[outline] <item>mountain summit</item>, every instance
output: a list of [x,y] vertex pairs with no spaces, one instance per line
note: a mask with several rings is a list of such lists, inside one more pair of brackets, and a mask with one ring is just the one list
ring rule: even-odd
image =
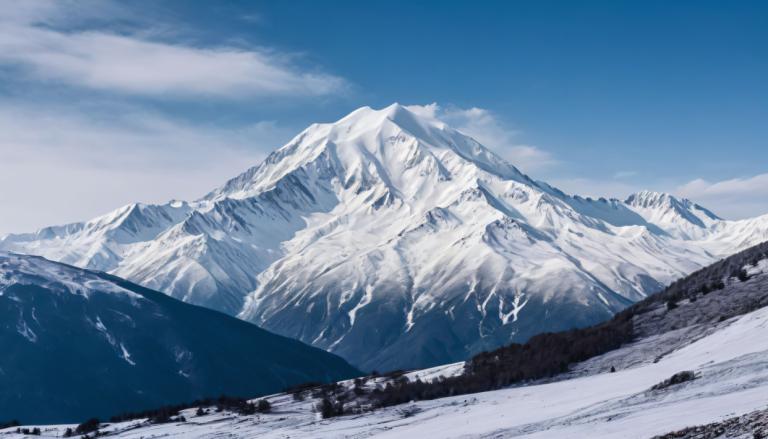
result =
[[625,201],[625,204],[640,212],[651,222],[659,226],[672,235],[687,239],[705,237],[708,233],[708,229],[722,220],[722,219],[707,209],[685,198],[679,199],[669,194],[649,191],[644,191],[630,195]]
[[380,183],[380,189],[396,192],[398,196],[416,197],[421,186],[431,186],[439,181],[449,180],[453,177],[446,166],[453,166],[455,172],[464,171],[475,177],[478,170],[493,173],[505,179],[528,180],[518,170],[477,142],[435,119],[419,115],[398,103],[380,110],[362,107],[333,124],[314,124],[269,156],[264,163],[249,170],[206,196],[206,201],[224,198],[246,198],[276,187],[282,179],[298,176],[296,172],[309,167],[327,177],[333,176],[339,178],[344,187],[354,186],[355,190],[367,190],[369,184]]
[[108,271],[184,300],[235,314],[265,328],[337,353],[364,369],[421,367],[464,359],[471,353],[526,339],[537,333],[591,324],[660,289],[665,284],[720,257],[768,239],[768,216],[742,221],[725,221],[696,204],[667,195],[642,192],[622,201],[571,196],[527,176],[475,140],[433,118],[396,103],[380,110],[363,107],[334,123],[312,125],[260,163],[194,202],[130,206],[88,222],[44,229],[34,234],[11,235],[0,240],[0,248],[42,255],[76,265]]

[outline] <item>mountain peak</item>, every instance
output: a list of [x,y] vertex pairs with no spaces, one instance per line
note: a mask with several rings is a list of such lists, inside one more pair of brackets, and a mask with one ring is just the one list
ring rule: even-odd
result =
[[382,130],[387,125],[393,126],[410,134],[419,139],[435,143],[435,137],[441,137],[440,133],[453,132],[446,124],[423,112],[417,112],[411,107],[396,103],[380,109],[376,109],[366,106],[356,109],[330,126],[342,128],[343,133],[356,133],[371,130]]
[[353,111],[339,120],[339,122],[357,120],[362,118],[377,117],[385,118],[394,121],[405,118],[416,117],[420,117],[424,118],[423,114],[417,116],[409,107],[396,102],[385,107],[378,109],[373,108],[369,106],[362,106]]
[[520,171],[480,143],[456,130],[427,113],[396,103],[377,110],[367,106],[356,109],[336,122],[311,125],[288,143],[271,154],[259,165],[248,170],[206,196],[207,200],[226,198],[249,198],[274,189],[284,178],[294,175],[313,180],[338,181],[345,190],[352,184],[358,190],[369,188],[371,182],[379,182],[395,193],[451,180],[451,175],[460,175],[467,181],[490,174],[509,180],[531,182]]
[[682,274],[693,271],[718,257],[768,238],[768,221],[724,222],[692,202],[663,193],[645,191],[630,196],[625,202],[571,197],[545,183],[532,180],[478,142],[438,120],[430,108],[395,104],[379,109],[362,107],[335,122],[312,125],[257,165],[196,202],[150,206],[131,206],[88,222],[42,234],[17,235],[0,240],[0,248],[42,255],[77,265],[104,270],[193,303],[240,315],[269,329],[345,355],[365,368],[399,368],[453,361],[503,342],[520,341],[540,331],[573,327],[601,320]]
[[670,194],[665,192],[652,191],[648,190],[643,190],[629,195],[624,202],[629,205],[637,207],[651,207],[669,204],[671,202],[681,202],[677,198]]
[[669,193],[654,191],[645,190],[629,195],[624,203],[634,207],[649,208],[667,207],[680,208],[687,210],[696,210],[700,211],[706,216],[714,220],[719,220],[720,218],[709,210],[697,204],[686,198],[679,198]]
[[667,193],[644,190],[630,195],[626,199],[624,203],[635,210],[651,223],[657,224],[673,236],[688,238],[698,236],[713,223],[722,219],[709,210],[697,204],[686,198],[679,198]]

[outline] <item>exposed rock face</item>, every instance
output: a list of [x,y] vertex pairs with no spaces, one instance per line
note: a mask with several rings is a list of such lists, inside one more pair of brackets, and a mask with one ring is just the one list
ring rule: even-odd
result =
[[717,439],[722,438],[763,439],[768,437],[768,409],[757,411],[741,416],[731,418],[721,422],[717,422],[699,426],[691,427],[662,435],[655,436],[653,439]]

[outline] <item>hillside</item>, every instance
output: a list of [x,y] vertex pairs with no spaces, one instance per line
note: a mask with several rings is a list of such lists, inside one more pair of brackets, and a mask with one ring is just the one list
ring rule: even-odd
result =
[[251,397],[280,390],[287,386],[308,381],[333,381],[357,375],[357,371],[341,358],[293,340],[272,334],[253,325],[220,313],[180,302],[164,294],[141,287],[110,275],[80,269],[40,258],[0,252],[0,341],[3,351],[0,361],[0,412],[3,421],[17,419],[27,422],[71,422],[94,416],[105,418],[118,413],[223,394]]
[[[727,432],[735,437],[753,438],[752,433],[765,430],[765,411],[768,406],[768,306],[768,246],[763,244],[736,255],[679,281],[658,296],[651,297],[616,317],[616,321],[632,323],[632,339],[591,359],[570,365],[567,372],[495,390],[406,403],[388,407],[375,407],[368,404],[405,383],[445,383],[472,369],[456,364],[407,373],[342,382],[337,386],[316,387],[267,397],[273,407],[270,412],[245,417],[225,411],[191,409],[179,412],[186,422],[154,423],[139,419],[102,426],[102,430],[120,438],[161,437],[203,438],[224,435],[230,437],[291,438],[391,438],[410,437],[479,438],[519,437],[534,438],[586,437],[603,438],[696,437],[716,438]],[[322,397],[344,402],[343,415],[323,419],[320,415]],[[692,292],[684,299],[679,300],[676,307],[669,307],[667,294],[683,290]],[[700,280],[723,282],[723,287],[706,293],[699,292]],[[53,436],[62,432],[67,426],[43,427],[43,435]],[[712,300],[724,306],[726,314],[710,315]],[[725,274],[734,269],[746,269],[747,280]]]

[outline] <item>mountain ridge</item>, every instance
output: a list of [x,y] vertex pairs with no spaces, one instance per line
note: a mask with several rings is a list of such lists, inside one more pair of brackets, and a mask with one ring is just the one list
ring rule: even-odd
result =
[[[352,436],[417,437],[634,437],[721,437],[724,431],[734,437],[757,437],[766,430],[765,396],[768,379],[766,356],[768,348],[768,242],[744,250],[672,283],[664,290],[617,314],[612,320],[585,329],[538,335],[524,346],[512,345],[476,356],[466,362],[449,364],[427,369],[367,376],[328,385],[302,386],[266,397],[271,410],[265,413],[243,414],[216,407],[212,400],[169,412],[169,416],[184,417],[184,422],[163,422],[141,415],[100,425],[103,434],[118,437],[178,436],[204,438],[221,435],[236,437],[283,437],[332,438]],[[43,434],[60,436],[70,425],[42,426]]]
[[0,414],[30,422],[72,422],[95,416],[104,418],[124,412],[225,394],[250,397],[273,392],[307,381],[331,381],[356,376],[358,372],[341,358],[291,339],[270,333],[248,323],[209,309],[190,305],[108,274],[86,270],[37,257],[0,252],[0,315],[4,324],[0,325],[0,341],[6,353],[0,360]]
[[94,232],[107,216],[79,226],[69,226],[61,237],[9,236],[0,239],[0,248],[33,253],[108,271],[189,302],[236,314],[268,329],[340,354],[362,368],[422,367],[454,361],[512,341],[522,341],[536,333],[592,324],[660,289],[664,284],[726,255],[768,239],[768,215],[751,220],[726,221],[694,203],[664,194],[645,192],[620,200],[573,197],[543,182],[532,179],[482,145],[440,121],[396,103],[381,110],[363,107],[334,123],[313,124],[263,161],[196,201],[156,206],[160,213],[129,221],[115,238]]

